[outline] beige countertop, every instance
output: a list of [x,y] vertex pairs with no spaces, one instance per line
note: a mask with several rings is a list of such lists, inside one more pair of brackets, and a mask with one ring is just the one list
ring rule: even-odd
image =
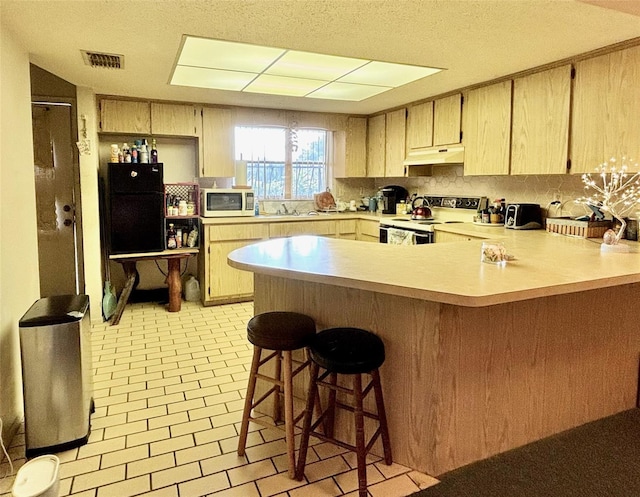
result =
[[[261,242],[238,249],[229,254],[228,263],[236,268],[268,275],[340,286],[463,306],[477,307],[640,282],[640,255],[637,242],[630,242],[631,253],[601,253],[599,241],[550,234],[543,230],[526,231],[477,226],[470,223],[439,225],[437,229],[472,236],[501,239],[514,259],[502,267],[480,262],[481,240],[410,246],[402,246],[309,236],[275,239]],[[584,305],[599,305],[596,301]]]

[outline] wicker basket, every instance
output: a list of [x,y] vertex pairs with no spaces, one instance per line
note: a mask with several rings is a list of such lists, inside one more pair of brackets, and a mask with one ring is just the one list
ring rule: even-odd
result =
[[578,237],[587,238],[601,238],[604,234],[612,225],[611,221],[584,221],[567,218],[546,218],[546,230],[549,232]]

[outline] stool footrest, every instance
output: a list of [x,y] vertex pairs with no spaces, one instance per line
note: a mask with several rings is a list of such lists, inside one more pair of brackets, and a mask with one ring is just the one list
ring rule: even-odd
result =
[[277,391],[277,390],[276,386],[274,386],[264,394],[257,400],[256,401],[251,403],[250,409],[252,410],[254,409],[271,395],[275,392]]
[[266,419],[270,420],[273,419],[269,417],[261,418],[256,418],[252,416],[248,416],[248,420],[255,423],[268,428],[274,428],[284,430],[284,425],[282,424],[277,424],[276,422],[268,421]]
[[[350,395],[354,395],[354,391],[353,388],[350,388],[328,382],[323,379],[331,372],[327,372],[318,378],[316,383],[330,390],[337,391]],[[372,379],[367,385],[367,386],[363,388],[362,395],[363,398],[366,397],[374,386]]]
[[[326,410],[310,427],[309,435],[317,438],[323,441],[334,443],[342,447],[352,451],[357,451],[357,447],[337,439],[331,436],[328,436],[315,430],[322,421],[323,421]],[[371,449],[381,434],[381,428],[378,427],[365,447],[365,453],[369,453]],[[377,419],[377,416],[371,415],[370,417]]]
[[[363,410],[362,413],[365,417],[379,421],[380,417],[377,413],[373,413],[368,411]],[[339,407],[345,410],[347,410],[351,412],[355,412],[355,408],[352,406],[336,401],[336,407]]]

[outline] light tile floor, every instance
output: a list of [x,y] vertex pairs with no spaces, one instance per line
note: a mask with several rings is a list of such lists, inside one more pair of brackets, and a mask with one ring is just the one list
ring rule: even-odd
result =
[[[315,497],[358,496],[355,455],[331,444],[317,443],[310,448],[305,481],[293,481],[287,477],[286,447],[281,429],[259,427],[252,423],[245,457],[237,457],[236,450],[252,350],[246,338],[246,324],[253,314],[252,303],[208,307],[184,301],[180,313],[168,313],[162,305],[151,303],[128,305],[118,326],[102,324],[92,326],[95,413],[91,421],[92,428],[89,444],[60,453],[60,496],[91,497],[125,497],[141,495],[156,497]],[[396,464],[387,466],[377,458],[371,458],[367,471],[370,497],[403,497],[436,483],[435,479]],[[13,439],[9,451],[16,470],[24,463],[24,431]],[[0,480],[0,497],[10,497],[14,476]],[[0,466],[0,477],[10,470],[6,462]]]

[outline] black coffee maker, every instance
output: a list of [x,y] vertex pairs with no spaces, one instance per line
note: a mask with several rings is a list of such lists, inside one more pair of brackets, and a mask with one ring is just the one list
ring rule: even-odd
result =
[[397,203],[408,198],[408,191],[404,188],[400,186],[390,185],[384,187],[381,189],[383,205],[382,214],[396,214],[396,203]]

